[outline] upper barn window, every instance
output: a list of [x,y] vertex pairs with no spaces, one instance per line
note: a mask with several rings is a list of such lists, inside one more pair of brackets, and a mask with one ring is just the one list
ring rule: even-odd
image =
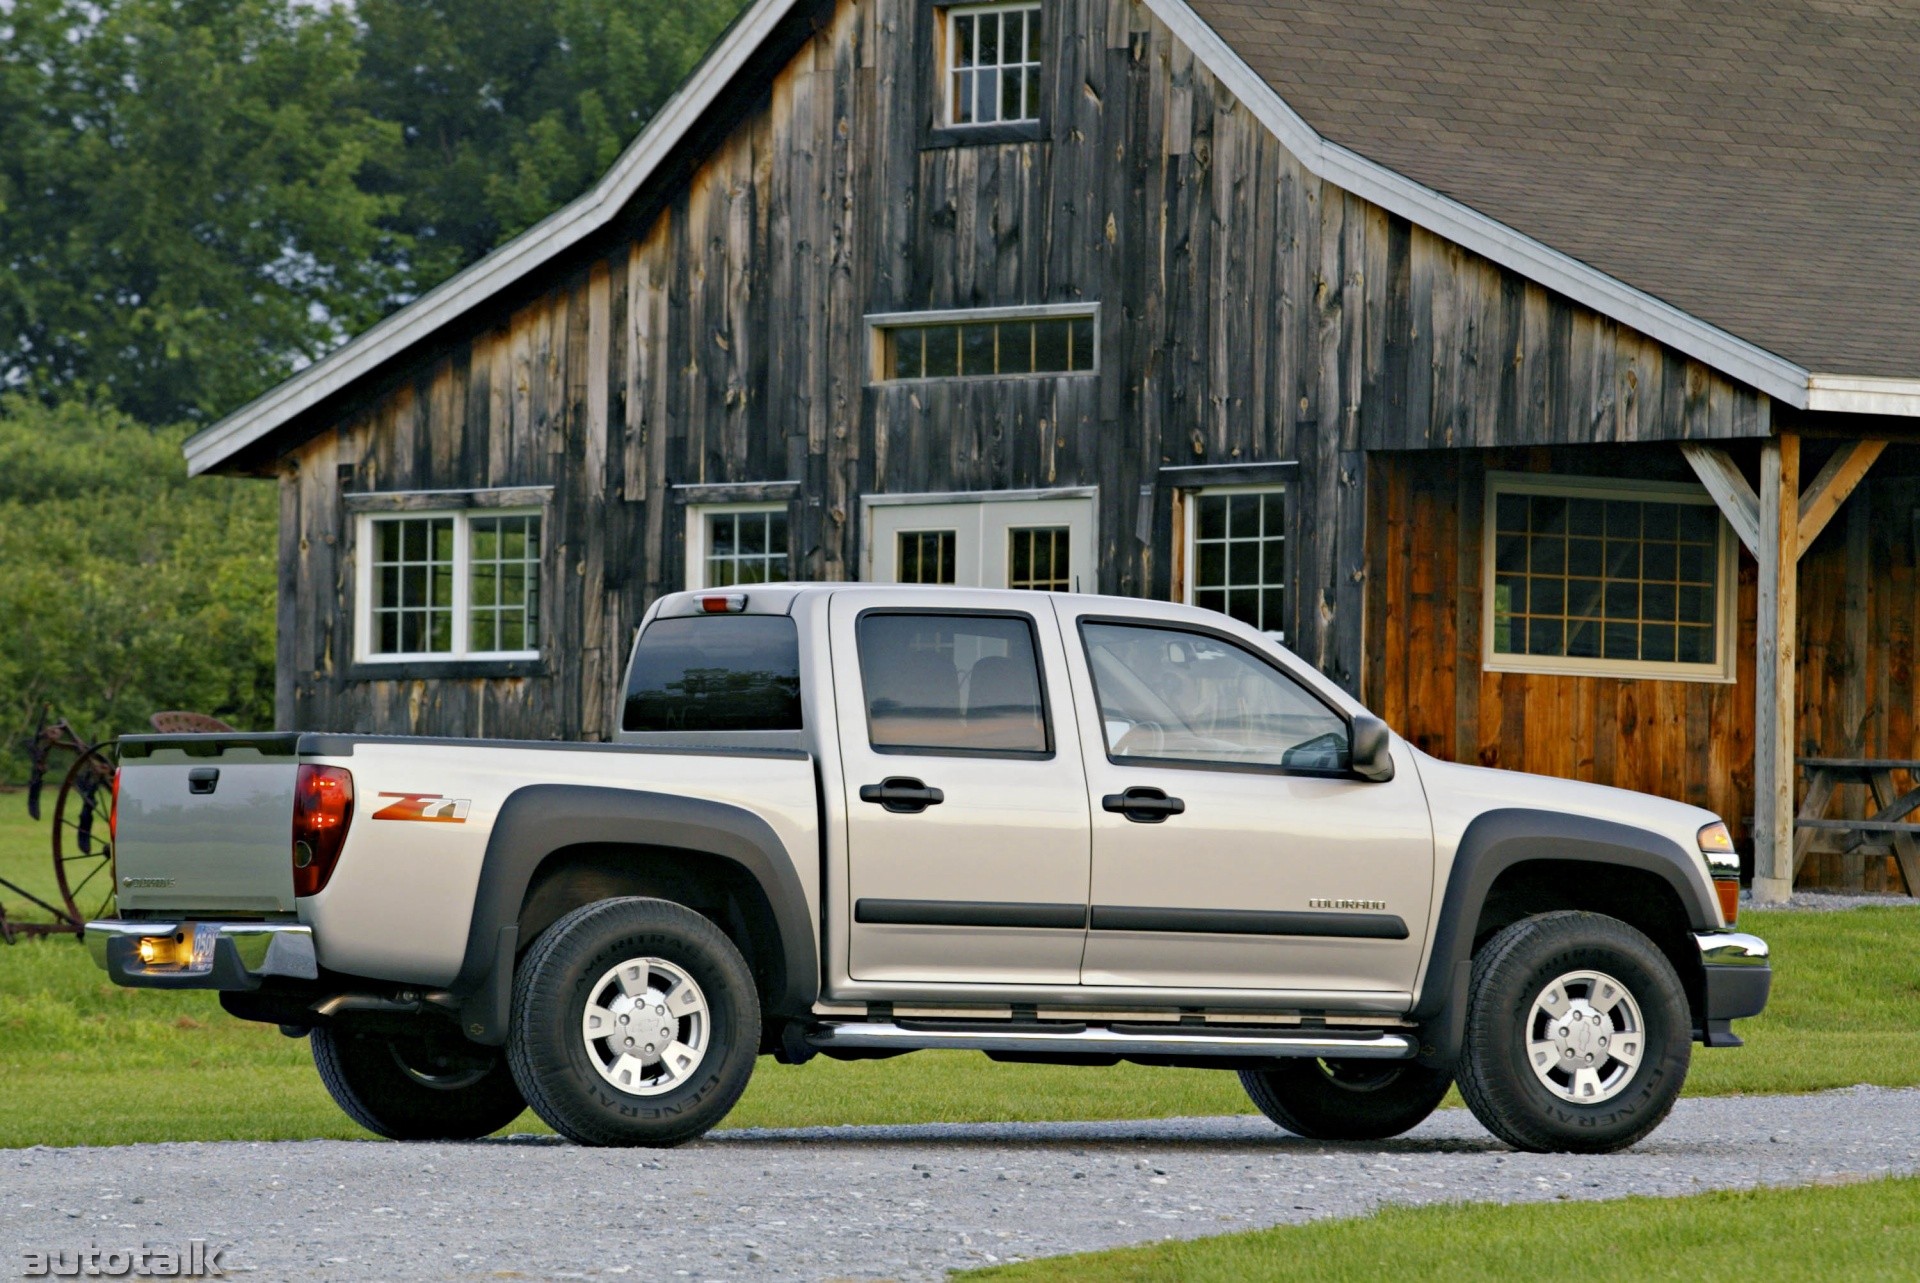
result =
[[1706,492],[1694,485],[1494,475],[1489,482],[1486,528],[1484,636],[1485,666],[1491,670],[1732,681],[1735,566],[1730,532]]
[[1093,373],[1097,364],[1097,307],[1088,303],[873,315],[866,318],[874,334],[874,378],[880,381],[944,378],[1007,377]]
[[957,6],[944,11],[945,108],[942,124],[958,128],[1039,121],[1042,23],[1040,6],[1031,4]]

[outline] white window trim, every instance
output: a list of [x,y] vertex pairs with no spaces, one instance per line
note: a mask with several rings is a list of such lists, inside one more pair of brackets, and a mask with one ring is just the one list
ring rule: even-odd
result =
[[[1481,555],[1481,654],[1483,671],[1730,684],[1737,680],[1738,586],[1737,547],[1731,529],[1705,489],[1698,484],[1494,471],[1486,474]],[[1567,497],[1687,503],[1707,507],[1716,514],[1718,585],[1715,628],[1717,656],[1711,664],[1507,654],[1495,652],[1495,563],[1498,497],[1503,494],[1531,494]]]
[[[1279,495],[1285,503],[1289,487],[1284,483],[1260,484],[1237,484],[1184,488],[1182,508],[1182,596],[1185,604],[1197,605],[1197,501],[1200,497],[1245,494]],[[1283,532],[1283,545],[1288,558],[1288,572],[1291,579],[1291,537]],[[1286,637],[1284,630],[1263,630],[1265,635],[1283,643]],[[1293,585],[1290,581],[1281,585],[1285,601],[1291,597]]]
[[1040,119],[1038,100],[1034,105],[1035,114],[1013,120],[957,121],[953,87],[954,75],[962,69],[955,65],[954,52],[957,47],[954,31],[955,21],[958,17],[1027,10],[1042,21],[1042,57],[1038,64],[1028,64],[1023,55],[1018,67],[1037,66],[1041,74],[1040,94],[1044,94],[1045,59],[1043,6],[1030,0],[1009,0],[1009,2],[950,6],[944,10],[941,23],[940,75],[941,79],[941,128],[956,130],[990,129],[1006,125],[1016,126],[1037,124]]
[[[470,509],[369,511],[356,514],[355,593],[355,662],[366,665],[453,663],[473,661],[540,659],[540,648],[511,651],[475,651],[468,648],[470,627],[471,519],[530,516],[541,517],[541,569],[543,573],[549,525],[542,507],[482,507]],[[381,522],[451,518],[454,523],[452,627],[452,649],[444,652],[378,652],[374,650],[373,588],[376,545],[373,528]]]
[[[1089,377],[1101,373],[1102,330],[1099,303],[1068,303],[867,314],[863,319],[868,327],[871,373],[873,384],[916,384],[1002,380],[1006,381]],[[886,342],[889,332],[903,329],[972,322],[997,322],[1046,319],[1090,319],[1092,323],[1092,362],[1088,370],[917,376],[896,379],[889,373]]]
[[763,513],[788,515],[788,581],[792,580],[794,567],[793,534],[790,504],[783,502],[752,501],[730,503],[690,504],[686,505],[685,546],[686,554],[684,582],[688,591],[713,587],[706,579],[706,565],[709,549],[707,517],[717,515]]

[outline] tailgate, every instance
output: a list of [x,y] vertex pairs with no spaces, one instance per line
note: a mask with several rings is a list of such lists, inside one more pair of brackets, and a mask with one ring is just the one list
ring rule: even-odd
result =
[[297,734],[237,734],[127,736],[120,741],[121,763],[115,827],[115,846],[118,904],[122,910],[180,913],[290,914],[295,908],[291,858],[293,805],[298,772]]

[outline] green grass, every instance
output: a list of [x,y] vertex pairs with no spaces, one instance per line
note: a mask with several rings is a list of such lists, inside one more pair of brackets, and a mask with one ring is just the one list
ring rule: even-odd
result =
[[[113,1143],[167,1139],[262,1139],[365,1136],[331,1105],[312,1069],[306,1043],[226,1016],[211,994],[124,990],[111,985],[71,939],[57,938],[0,949],[0,1147]],[[1920,1030],[1910,1016],[1920,1005],[1920,980],[1907,963],[1920,947],[1920,910],[1866,909],[1834,914],[1752,914],[1740,923],[1774,944],[1777,984],[1768,1014],[1737,1026],[1751,1045],[1741,1050],[1695,1051],[1690,1094],[1794,1092],[1865,1083],[1893,1086],[1920,1085]],[[1247,1100],[1231,1073],[1124,1066],[1106,1069],[1000,1065],[967,1053],[922,1053],[891,1061],[841,1063],[820,1059],[800,1068],[763,1061],[728,1126],[792,1126],[903,1122],[1140,1118],[1249,1112]],[[37,890],[51,885],[45,823],[26,820],[23,794],[0,794],[0,872]],[[540,1130],[529,1113],[513,1129]]]
[[1613,1280],[1692,1280],[1725,1276],[1751,1283],[1823,1278],[1908,1280],[1920,1257],[1920,1179],[1902,1178],[1813,1188],[1713,1193],[1673,1199],[1636,1198],[1607,1202],[1389,1208],[1371,1216],[1045,1260],[966,1273],[961,1277],[981,1283],[1092,1283],[1210,1283],[1252,1279],[1366,1283],[1387,1278],[1410,1280],[1499,1280],[1591,1272]]

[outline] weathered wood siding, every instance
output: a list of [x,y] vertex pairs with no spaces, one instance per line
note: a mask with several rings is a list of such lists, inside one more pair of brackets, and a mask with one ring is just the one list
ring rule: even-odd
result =
[[[1171,590],[1172,496],[1157,480],[1162,465],[1299,461],[1291,491],[1291,643],[1349,687],[1361,676],[1368,450],[1739,436],[1768,430],[1765,399],[1310,176],[1142,5],[1125,0],[1049,2],[1045,132],[1038,142],[930,146],[929,7],[921,0],[837,0],[778,74],[727,97],[734,118],[703,157],[637,203],[625,237],[593,243],[531,295],[508,299],[366,396],[285,461],[281,722],[293,726],[569,737],[605,734],[624,649],[646,601],[681,584],[683,531],[672,485],[792,479],[803,483],[793,512],[796,572],[823,580],[858,576],[860,493],[1098,485],[1102,590],[1163,596]],[[342,492],[550,484],[544,664],[511,678],[420,671],[384,680],[351,672],[351,539]],[[1096,375],[872,386],[866,313],[1078,301],[1100,304],[1103,341]]]
[[[1732,684],[1487,672],[1481,668],[1482,544],[1486,473],[1490,470],[1691,479],[1677,449],[1640,447],[1420,453],[1375,457],[1370,479],[1373,518],[1364,696],[1372,707],[1424,751],[1450,760],[1592,781],[1676,798],[1717,811],[1746,839],[1753,809],[1755,562],[1739,557],[1737,680]],[[1915,572],[1916,512],[1920,512],[1920,477],[1889,475],[1869,479],[1802,560],[1800,582],[1800,679],[1796,732],[1800,755],[1917,757],[1914,649],[1920,599]],[[1892,858],[1814,854],[1801,874],[1803,884],[1899,890]],[[1838,800],[1832,814],[1868,814],[1864,796]]]

